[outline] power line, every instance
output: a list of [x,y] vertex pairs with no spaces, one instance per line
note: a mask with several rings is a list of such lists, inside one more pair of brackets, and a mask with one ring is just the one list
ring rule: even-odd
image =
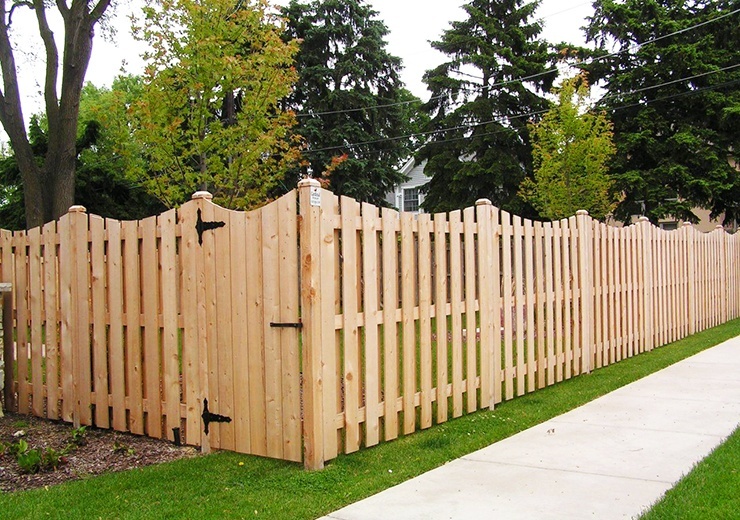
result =
[[[371,140],[355,143],[304,151],[304,154],[308,154],[336,150],[350,149],[368,145],[395,141],[417,137],[424,137],[436,134],[458,130],[467,130],[495,123],[499,124],[518,119],[533,117],[547,112],[546,109],[513,116],[500,116],[494,119],[470,125],[462,125],[400,136]],[[720,84],[708,86],[698,89],[633,104],[609,108],[611,112],[636,106],[646,106],[655,102],[691,94],[696,94],[710,89],[719,88],[740,82],[740,80],[734,80]],[[663,83],[619,94],[621,96],[626,96],[652,89],[659,88],[681,82],[686,81],[740,67],[739,63],[725,68],[675,80],[667,81]],[[439,144],[472,138],[470,136],[462,136],[446,140],[435,141],[434,144]],[[506,129],[488,133],[478,134],[474,137],[480,137],[498,134],[510,130]],[[371,153],[376,153],[383,150],[376,150]]]
[[[589,61],[581,61],[571,65],[574,67],[580,67],[620,55],[624,53],[639,49],[645,46],[667,38],[693,30],[733,15],[740,12],[740,8],[733,11],[662,36],[647,40],[639,44],[633,45],[623,50],[607,54],[593,59]],[[298,118],[358,112],[381,108],[386,108],[411,104],[418,102],[415,100],[398,102],[354,108],[312,113],[301,113],[297,114]],[[545,71],[522,77],[491,84],[471,87],[461,87],[461,89],[469,92],[484,91],[507,85],[526,81],[557,72],[559,68],[555,67]],[[437,99],[447,97],[447,94],[430,97],[427,103]],[[453,69],[451,72],[472,76],[472,75]]]

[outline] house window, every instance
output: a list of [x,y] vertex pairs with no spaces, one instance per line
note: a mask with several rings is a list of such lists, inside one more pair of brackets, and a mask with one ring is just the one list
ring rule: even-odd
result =
[[403,211],[408,212],[419,212],[419,189],[415,187],[416,188],[405,188],[403,191]]
[[678,228],[678,222],[676,221],[666,221],[664,222],[660,222],[659,225],[660,228],[667,231],[677,230]]

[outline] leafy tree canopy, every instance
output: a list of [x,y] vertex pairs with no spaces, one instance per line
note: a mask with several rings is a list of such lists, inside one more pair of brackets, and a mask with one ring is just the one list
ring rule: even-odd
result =
[[725,213],[725,223],[740,218],[740,174],[730,163],[737,160],[740,141],[740,34],[738,26],[737,2],[729,0],[597,0],[587,30],[587,38],[597,45],[599,57],[588,68],[591,78],[607,91],[600,104],[610,113],[613,123],[617,152],[610,166],[616,189],[625,195],[616,212],[617,217],[625,221],[635,214],[644,214],[654,222],[667,217],[697,221],[691,209],[698,206],[711,209],[713,218]]
[[300,113],[298,131],[305,139],[309,147],[305,154],[304,174],[310,172],[314,177],[324,178],[335,193],[382,205],[385,194],[405,178],[399,172],[402,161],[410,156],[413,139],[409,136],[419,129],[417,111],[420,102],[405,89],[399,76],[402,60],[388,53],[385,40],[388,30],[384,23],[376,18],[377,14],[364,0],[315,0],[307,3],[294,0],[282,10],[287,22],[286,39],[300,39],[302,43],[295,62],[301,77],[288,100],[289,106]]
[[149,164],[143,184],[169,207],[181,204],[197,190],[206,189],[214,194],[214,201],[226,207],[244,209],[263,203],[269,192],[297,160],[299,150],[289,132],[295,121],[293,113],[280,109],[279,103],[289,92],[298,75],[292,65],[298,42],[283,42],[280,21],[266,0],[149,0],[145,8],[142,26],[134,28],[138,37],[149,43],[152,50],[144,57],[148,60],[141,99],[132,109],[135,121],[135,137],[144,145]]
[[[134,77],[122,77],[115,80],[111,89],[98,88],[88,82],[81,92],[80,115],[76,141],[76,167],[74,203],[82,205],[91,213],[121,220],[139,219],[162,212],[165,208],[159,201],[147,193],[130,173],[145,168],[140,152],[131,138],[126,122],[126,107],[140,90],[141,81]],[[13,153],[0,159],[0,228],[15,230],[26,228],[24,187],[18,161]],[[32,117],[29,129],[29,141],[34,154],[40,162],[47,152],[49,144],[49,127],[45,117],[38,115]]]
[[539,3],[520,0],[472,0],[463,6],[468,19],[453,23],[440,40],[432,43],[433,47],[448,56],[450,60],[426,72],[424,79],[432,96],[425,108],[432,118],[428,128],[431,138],[416,156],[418,160],[427,160],[426,171],[432,178],[428,186],[424,207],[429,210],[442,211],[469,206],[480,198],[489,198],[499,207],[525,215],[531,215],[533,210],[518,197],[519,186],[523,179],[532,172],[532,158],[527,122],[545,111],[550,106],[543,94],[551,87],[556,74],[551,67],[557,55],[539,37],[542,27],[532,17]]
[[558,88],[552,91],[558,95],[558,103],[551,108],[539,122],[529,124],[533,147],[534,177],[524,179],[519,192],[525,200],[531,203],[543,218],[554,220],[570,217],[581,209],[587,210],[592,217],[602,220],[617,206],[612,190],[613,179],[608,175],[607,164],[616,151],[613,140],[612,126],[603,112],[588,112],[586,106],[589,94],[589,88],[584,74],[567,80]]

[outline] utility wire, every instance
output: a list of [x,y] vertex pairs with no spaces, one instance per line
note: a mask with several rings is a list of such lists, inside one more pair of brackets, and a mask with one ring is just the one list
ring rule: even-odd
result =
[[[440,133],[458,130],[467,130],[490,124],[502,124],[508,121],[540,115],[550,110],[546,109],[513,116],[499,116],[493,119],[469,125],[461,125],[400,136],[376,139],[356,143],[306,150],[303,154],[309,154],[335,150],[350,149],[366,145],[383,143],[419,137],[425,137]],[[649,90],[654,89],[711,75],[740,67],[740,63],[730,66],[700,74],[669,81],[623,93],[605,96],[602,100],[614,97],[624,97]],[[612,111],[635,106],[645,106],[650,103],[682,95],[698,93],[711,88],[717,88],[740,81],[739,79],[721,84],[702,88],[666,97],[621,107],[611,107]],[[509,129],[483,134],[477,134],[476,137],[492,135]],[[466,139],[471,136],[463,136],[452,140]],[[449,141],[435,141],[436,145]]]
[[[662,97],[647,101],[643,103],[636,103],[613,108],[609,109],[614,112],[620,110],[640,106],[644,107],[653,103],[697,93],[704,91],[733,85],[740,84],[740,80],[733,80],[720,84],[701,88],[694,91],[685,92]],[[433,144],[443,144],[471,139],[474,136],[462,136],[436,141]],[[483,137],[495,135],[509,131],[507,128],[475,135],[474,137]],[[523,114],[510,119],[528,117],[542,112],[534,112],[529,114]],[[383,150],[373,150],[360,154],[360,156],[366,156],[375,153],[381,152]]]
[[[607,54],[593,59],[589,61],[581,61],[571,65],[574,67],[579,67],[617,56],[624,53],[639,49],[645,46],[669,37],[684,33],[733,15],[740,12],[740,8],[733,11],[662,36],[647,40],[642,43],[633,45],[623,50]],[[299,113],[295,116],[300,118],[358,112],[381,108],[386,108],[411,104],[418,102],[416,100],[397,102],[347,109],[310,113]],[[559,68],[555,67],[545,71],[522,77],[491,84],[471,87],[461,87],[461,89],[470,92],[483,91],[507,85],[526,81],[557,72]],[[444,98],[448,94],[441,94],[441,95],[430,97],[427,103],[433,100]],[[453,69],[450,72],[476,77],[469,74]]]

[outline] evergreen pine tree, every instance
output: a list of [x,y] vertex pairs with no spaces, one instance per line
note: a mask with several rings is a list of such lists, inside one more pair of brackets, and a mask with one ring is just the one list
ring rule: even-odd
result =
[[449,56],[450,60],[425,73],[425,80],[432,97],[425,107],[431,117],[429,140],[417,155],[417,160],[427,160],[425,170],[432,178],[426,187],[427,192],[424,207],[429,210],[449,210],[472,205],[478,198],[489,198],[496,206],[525,215],[531,215],[533,210],[518,197],[519,184],[532,172],[532,155],[527,126],[528,121],[545,112],[549,105],[544,95],[550,88],[557,73],[548,71],[554,57],[547,44],[539,38],[542,26],[531,18],[539,3],[520,0],[472,0],[463,7],[468,16],[466,20],[452,23],[439,41],[433,42],[434,48]]
[[740,41],[738,5],[736,1],[674,0],[598,0],[587,31],[588,39],[596,43],[600,56],[587,67],[590,79],[607,91],[599,104],[607,109],[613,122],[617,152],[610,168],[618,189],[625,196],[615,213],[621,220],[629,220],[631,215],[644,214],[654,222],[670,217],[696,222],[692,207],[711,208],[713,218],[725,213],[726,222],[737,221],[740,215],[740,174],[732,163],[737,164],[740,142]]
[[[302,175],[309,172],[315,177],[324,179],[335,193],[382,205],[385,194],[405,178],[399,171],[402,161],[410,156],[415,117],[414,113],[420,102],[405,89],[399,75],[401,60],[387,52],[385,38],[389,31],[384,23],[376,18],[377,14],[364,0],[315,0],[306,3],[294,0],[282,11],[288,26],[286,38],[296,38],[302,41],[296,64],[300,78],[287,103],[298,112],[298,132],[306,141],[308,148],[305,153],[306,164]],[[287,188],[295,184],[295,178],[286,182]]]

